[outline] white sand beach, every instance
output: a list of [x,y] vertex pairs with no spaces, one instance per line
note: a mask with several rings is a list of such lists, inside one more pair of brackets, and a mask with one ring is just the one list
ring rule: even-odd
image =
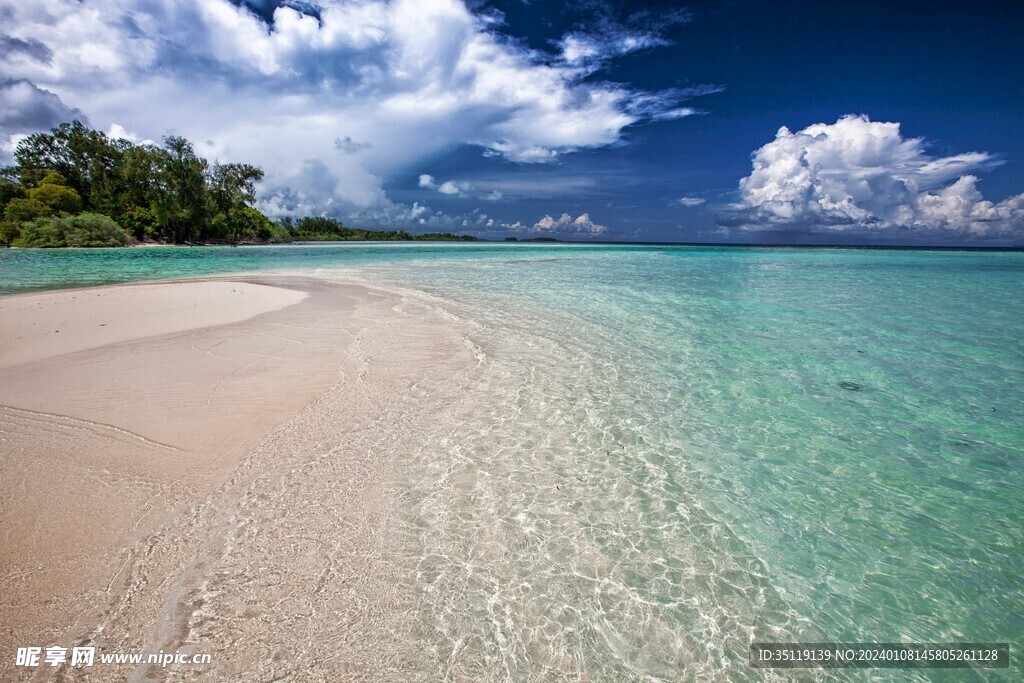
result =
[[[315,670],[318,680],[368,679],[413,668],[402,622],[401,567],[394,561],[397,453],[388,447],[426,413],[432,381],[443,381],[471,361],[462,339],[425,307],[393,293],[302,277],[262,276],[58,291],[0,298],[0,513],[1,647],[6,653],[26,645],[92,645],[109,652],[187,651],[212,654],[212,665],[170,669],[189,680],[269,680]],[[65,671],[77,680],[165,680],[168,669],[126,665]],[[6,657],[0,664],[0,677],[19,676]]]

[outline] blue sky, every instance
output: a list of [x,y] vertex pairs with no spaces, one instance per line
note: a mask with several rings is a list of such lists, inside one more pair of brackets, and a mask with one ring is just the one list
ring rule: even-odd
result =
[[406,0],[106,0],[41,0],[31,3],[0,1],[0,156],[7,163],[19,137],[75,117],[111,134],[139,141],[185,134],[208,159],[255,162],[267,171],[258,206],[272,216],[332,215],[351,225],[468,232],[487,238],[552,236],[564,239],[690,242],[1024,245],[1024,92],[1018,72],[1024,60],[1024,11],[1008,3],[699,1],[687,3]]

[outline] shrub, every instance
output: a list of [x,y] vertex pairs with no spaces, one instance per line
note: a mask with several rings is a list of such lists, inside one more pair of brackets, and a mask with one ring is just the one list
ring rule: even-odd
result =
[[19,244],[30,247],[110,247],[123,246],[132,240],[125,231],[112,219],[105,215],[93,213],[83,213],[78,216],[39,218],[23,225]]
[[49,218],[41,217],[22,224],[19,244],[28,247],[61,247],[66,246],[66,225],[67,219],[61,218]]
[[272,223],[268,226],[269,234],[268,241],[272,243],[289,243],[293,241],[292,233],[286,228],[280,225]]
[[107,246],[105,247],[123,246],[133,240],[113,219],[105,215],[96,213],[83,213],[68,220],[71,226],[67,236],[68,246],[94,247]]

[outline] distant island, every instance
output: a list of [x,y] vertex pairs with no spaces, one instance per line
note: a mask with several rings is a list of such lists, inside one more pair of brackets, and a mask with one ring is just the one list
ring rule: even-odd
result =
[[345,227],[338,219],[319,216],[281,219],[275,222],[254,207],[256,184],[265,176],[261,168],[244,163],[211,163],[196,154],[192,143],[183,137],[167,136],[161,145],[132,143],[88,128],[77,120],[25,138],[16,146],[15,165],[0,169],[0,243],[7,247],[112,247],[149,243],[188,245],[264,244],[316,241],[477,241],[476,236],[439,233],[414,234],[404,230],[368,230]]

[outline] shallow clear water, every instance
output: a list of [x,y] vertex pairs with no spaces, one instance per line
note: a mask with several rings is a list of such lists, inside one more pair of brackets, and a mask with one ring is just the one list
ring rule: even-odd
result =
[[[462,328],[480,364],[438,397],[438,417],[408,445],[410,551],[418,555],[418,637],[453,678],[705,679],[762,677],[744,664],[749,640],[924,641],[1010,641],[1012,650],[1024,643],[1024,587],[1020,567],[1024,545],[1024,253],[510,245],[345,245],[305,247],[0,253],[1,291],[243,270],[312,268],[324,275],[407,287]],[[965,672],[932,672],[928,677],[962,681]],[[985,677],[1017,677],[1014,669]]]

